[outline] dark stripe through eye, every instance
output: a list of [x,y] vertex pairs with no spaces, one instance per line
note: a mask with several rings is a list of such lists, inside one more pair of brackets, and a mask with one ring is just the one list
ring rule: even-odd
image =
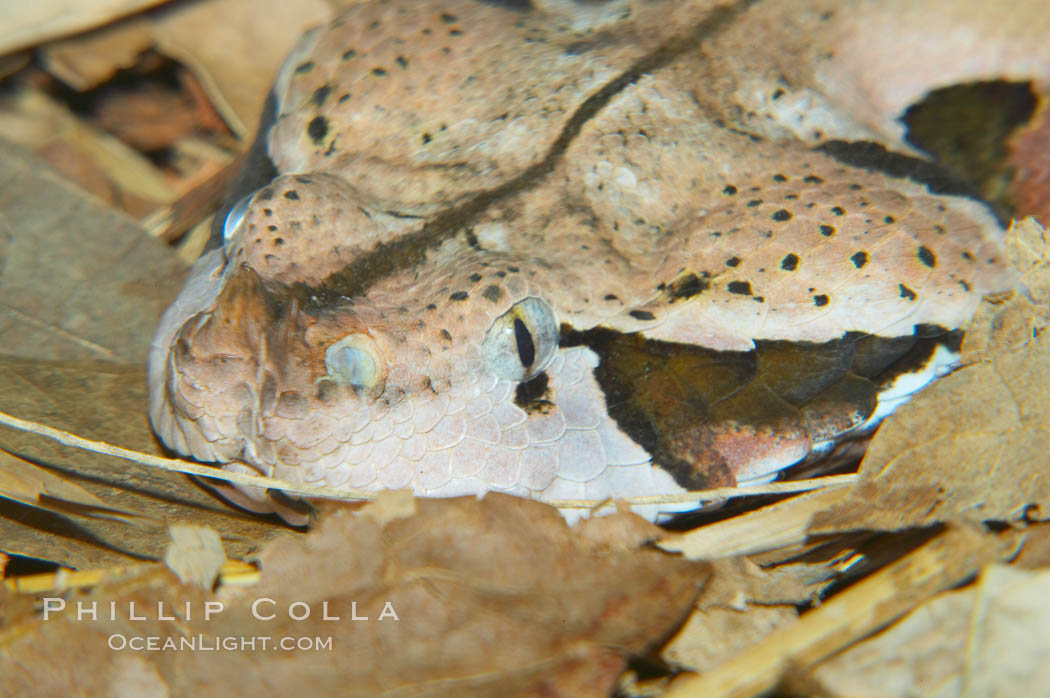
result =
[[525,324],[518,318],[514,318],[514,330],[516,343],[519,357],[524,368],[528,368],[532,366],[536,357],[536,348],[531,334]]

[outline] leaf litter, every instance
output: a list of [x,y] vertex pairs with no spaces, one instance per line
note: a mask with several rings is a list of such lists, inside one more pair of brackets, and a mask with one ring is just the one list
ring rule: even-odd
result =
[[[645,651],[683,620],[709,573],[708,567],[657,551],[575,536],[555,509],[536,502],[493,494],[484,499],[418,500],[412,515],[396,504],[394,514],[360,515],[343,506],[333,506],[316,529],[301,539],[272,542],[259,553],[260,581],[253,587],[207,592],[194,585],[184,586],[158,568],[129,583],[102,586],[66,599],[67,609],[79,601],[115,600],[121,610],[119,620],[76,621],[73,613],[9,619],[0,631],[0,671],[12,691],[25,689],[44,696],[92,689],[92,679],[56,669],[52,657],[64,656],[71,665],[93,666],[93,673],[112,676],[118,682],[145,676],[152,688],[174,695],[287,694],[328,695],[607,696],[630,655]],[[115,634],[161,637],[163,641],[200,637],[331,637],[331,651],[140,652],[128,667],[128,653],[107,650],[107,639]],[[207,600],[225,603],[225,610],[205,622],[201,614]],[[183,617],[177,622],[156,619],[159,601]],[[145,621],[128,621],[127,603],[147,609]],[[592,526],[622,528],[619,514],[596,521]],[[310,618],[294,620],[305,611],[294,602],[310,607]],[[389,507],[382,499],[369,507]]]

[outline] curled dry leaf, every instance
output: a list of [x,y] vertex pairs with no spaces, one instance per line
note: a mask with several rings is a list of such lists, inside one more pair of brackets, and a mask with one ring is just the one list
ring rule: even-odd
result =
[[[680,675],[673,682],[665,698],[691,698],[697,696],[758,696],[770,692],[785,679],[803,684],[811,667],[881,629],[928,599],[971,578],[985,565],[1015,557],[1024,537],[1011,529],[997,536],[980,527],[963,524],[946,526],[922,545],[801,616],[797,621],[778,628],[730,659],[699,675]],[[813,687],[803,685],[800,695],[816,695]]]
[[1046,466],[1050,443],[1050,403],[1045,399],[1050,377],[1050,308],[1047,304],[1050,281],[1050,249],[1044,228],[1030,218],[1011,227],[1008,244],[1031,299],[1020,293],[998,305],[986,304],[968,332],[962,362],[973,362],[931,386],[899,410],[880,428],[861,466],[859,481],[842,501],[815,515],[810,525],[810,533],[858,529],[892,530],[960,518],[976,521],[1015,519],[1033,505],[1050,512],[1050,478]]
[[[260,555],[261,579],[256,586],[221,590],[217,595],[178,582],[161,570],[130,584],[106,587],[67,600],[66,611],[53,613],[47,621],[22,619],[19,633],[0,626],[0,672],[11,692],[98,694],[94,676],[109,676],[108,688],[136,681],[171,695],[215,696],[224,695],[607,696],[629,655],[643,651],[669,633],[691,608],[709,569],[706,564],[689,562],[654,550],[591,544],[572,533],[556,510],[541,503],[491,494],[484,499],[418,500],[416,514],[380,522],[341,506],[330,507],[317,529],[303,538],[270,544]],[[194,638],[213,646],[222,638],[233,638],[239,646],[228,651],[117,652],[106,646],[130,637],[157,637],[160,644]],[[279,651],[261,648],[261,638],[331,639],[330,649]],[[119,618],[76,621],[75,603],[96,601],[106,609],[116,600]],[[183,616],[177,623],[156,618],[158,601]],[[223,602],[225,610],[203,620],[206,601]],[[128,621],[129,601],[146,614],[145,621]],[[240,638],[256,638],[255,649],[241,649]],[[64,657],[62,670],[56,671],[54,657]]]

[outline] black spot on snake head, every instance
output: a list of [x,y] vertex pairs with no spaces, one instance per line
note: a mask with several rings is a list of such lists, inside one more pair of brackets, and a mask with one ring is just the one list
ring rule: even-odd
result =
[[928,248],[924,246],[920,246],[917,251],[917,258],[923,265],[929,268],[935,267],[936,263],[936,258],[933,252]]
[[319,109],[323,106],[331,92],[331,85],[325,84],[315,90],[310,101]]
[[323,116],[317,116],[310,121],[307,126],[307,134],[315,145],[320,145],[325,139],[329,130],[329,121]]

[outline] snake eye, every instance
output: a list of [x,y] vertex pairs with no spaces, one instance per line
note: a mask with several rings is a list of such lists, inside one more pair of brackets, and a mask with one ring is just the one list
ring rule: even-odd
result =
[[228,244],[230,240],[237,228],[243,220],[254,198],[254,193],[241,198],[230,210],[225,220],[223,227],[223,238],[224,244]]
[[381,358],[379,350],[373,340],[366,335],[354,333],[346,336],[328,347],[325,354],[325,362],[328,377],[337,383],[351,386],[359,390],[372,389],[385,378],[385,365]]
[[484,338],[481,349],[483,359],[488,370],[502,378],[519,382],[528,380],[542,372],[553,358],[558,347],[558,323],[553,311],[547,303],[537,298],[529,297],[517,303],[495,321]]

